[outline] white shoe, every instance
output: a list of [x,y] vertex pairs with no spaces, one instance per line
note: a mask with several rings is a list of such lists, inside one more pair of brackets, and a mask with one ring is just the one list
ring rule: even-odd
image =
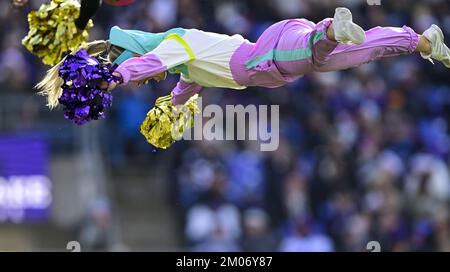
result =
[[430,60],[434,65],[433,59],[441,62],[448,68],[450,68],[450,49],[445,45],[444,40],[444,36],[442,30],[438,26],[434,24],[424,32],[423,36],[429,40],[431,45],[432,51],[431,49],[431,54],[426,54],[421,52],[421,56],[425,59]]
[[365,33],[363,29],[352,21],[352,14],[349,9],[345,8],[337,8],[334,15],[333,26],[335,38],[338,42],[346,44],[358,44],[356,45],[362,44],[365,40]]

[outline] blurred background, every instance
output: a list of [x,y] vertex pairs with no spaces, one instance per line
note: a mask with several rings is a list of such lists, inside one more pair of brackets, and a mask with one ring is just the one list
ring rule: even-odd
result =
[[[450,122],[450,73],[441,64],[433,65],[421,59],[418,55],[395,58],[336,73],[313,74],[285,87],[276,89],[249,88],[245,91],[207,88],[202,91],[204,104],[280,105],[280,146],[275,152],[260,152],[255,141],[180,141],[168,150],[157,150],[148,144],[137,129],[158,96],[168,94],[177,82],[177,77],[169,77],[166,81],[137,88],[122,88],[114,92],[114,104],[106,119],[79,127],[64,119],[61,109],[48,111],[43,98],[36,96],[32,88],[43,76],[47,67],[23,48],[20,41],[28,32],[26,14],[45,1],[31,0],[28,8],[12,9],[9,1],[0,1],[0,225],[0,251],[66,251],[67,241],[80,241],[82,251],[366,251],[366,243],[372,240],[380,242],[382,251],[450,251],[449,199],[450,195]],[[221,33],[239,33],[253,42],[271,23],[288,18],[307,18],[316,22],[333,15],[337,5],[352,9],[355,21],[366,29],[376,26],[411,26],[420,34],[433,23],[439,24],[450,38],[450,2],[445,0],[413,0],[381,1],[381,6],[371,6],[361,0],[245,0],[241,1],[213,0],[139,0],[127,7],[103,6],[94,19],[95,27],[91,32],[90,39],[106,39],[112,26],[162,33],[172,27],[196,28]]]

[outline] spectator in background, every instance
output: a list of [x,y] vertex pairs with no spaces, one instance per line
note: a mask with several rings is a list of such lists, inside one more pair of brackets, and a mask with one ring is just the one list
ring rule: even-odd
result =
[[232,202],[242,208],[247,208],[253,206],[264,206],[265,178],[263,175],[262,154],[254,150],[248,142],[243,144],[235,151],[230,154],[227,158],[229,177],[228,193]]
[[113,243],[113,229],[111,211],[109,201],[103,198],[98,198],[90,204],[84,221],[80,227],[78,240],[83,247],[82,250],[89,251],[107,251],[112,249]]
[[191,248],[199,250],[201,249],[205,250],[207,249],[223,251],[238,249],[238,240],[241,234],[240,216],[238,208],[226,200],[226,190],[227,182],[226,177],[219,171],[212,175],[214,175],[209,188],[205,192],[201,194],[198,203],[188,210],[187,214],[185,231],[188,242],[192,245]]
[[[221,175],[224,175],[225,162],[221,155],[220,150],[213,143],[197,141],[196,145],[186,151],[183,156],[181,164],[178,168],[177,177],[178,196],[184,209],[186,209],[199,202],[202,195],[208,192],[217,177],[216,171],[219,171]],[[224,197],[224,192],[220,192],[222,197]]]
[[314,229],[314,221],[306,216],[301,216],[292,221],[293,229],[288,232],[282,240],[280,246],[280,251],[285,252],[329,252],[334,250],[333,241],[326,235],[317,230]]
[[257,208],[251,208],[244,211],[243,218],[243,231],[242,250],[249,252],[271,252],[277,250],[278,239],[271,229],[270,223],[268,215],[264,210]]

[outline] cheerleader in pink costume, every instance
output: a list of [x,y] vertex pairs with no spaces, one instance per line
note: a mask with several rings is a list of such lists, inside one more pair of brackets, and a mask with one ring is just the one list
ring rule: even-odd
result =
[[[150,80],[163,80],[168,73],[175,73],[181,75],[179,81],[169,96],[157,100],[154,109],[150,111],[140,130],[150,143],[159,147],[166,148],[171,144],[173,139],[160,144],[158,140],[176,138],[168,135],[170,130],[183,131],[173,124],[168,124],[164,120],[175,123],[176,119],[169,113],[172,106],[183,105],[196,112],[192,104],[203,87],[217,87],[241,90],[251,86],[273,88],[282,86],[313,72],[339,71],[381,59],[419,52],[424,59],[440,61],[450,69],[450,50],[444,43],[443,31],[434,24],[421,35],[408,27],[376,27],[365,32],[362,28],[353,22],[351,12],[345,8],[337,8],[334,17],[326,19],[316,24],[305,19],[284,20],[269,27],[254,44],[239,35],[230,36],[193,29],[174,28],[162,33],[150,33],[137,30],[123,30],[118,27],[113,27],[110,32],[109,40],[92,42],[84,47],[90,56],[107,56],[108,61],[119,66],[113,71],[118,81],[103,82],[101,89],[113,90],[117,85],[133,82],[143,84]],[[50,70],[45,78],[36,86],[41,90],[40,94],[47,96],[49,108],[56,107],[62,94],[57,65]],[[170,117],[162,118],[167,113]],[[183,127],[188,127],[189,121]]]
[[[444,43],[444,37],[440,28],[434,24],[420,36],[409,27],[376,27],[365,32],[353,22],[351,12],[345,8],[337,8],[334,18],[328,18],[316,24],[305,19],[284,20],[269,27],[254,44],[239,35],[230,36],[205,32],[193,29],[184,31],[180,34],[175,34],[163,40],[157,47],[145,54],[135,58],[137,52],[133,52],[135,57],[119,60],[116,74],[122,78],[121,84],[131,82],[145,82],[150,79],[162,79],[165,72],[175,70],[182,75],[179,82],[172,92],[172,101],[176,104],[181,104],[204,87],[221,87],[235,89],[244,89],[248,86],[259,86],[271,88],[282,86],[312,72],[323,72],[343,70],[380,59],[419,52],[425,59],[441,61],[446,67],[450,68],[450,50]],[[109,89],[115,88],[116,84],[111,83]],[[115,40],[109,39],[113,46]]]

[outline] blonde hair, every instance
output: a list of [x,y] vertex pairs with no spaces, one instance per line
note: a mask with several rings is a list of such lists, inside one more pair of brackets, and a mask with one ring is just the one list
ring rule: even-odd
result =
[[[59,69],[66,58],[65,56],[60,62],[46,72],[45,77],[34,87],[39,90],[37,94],[47,97],[47,105],[51,110],[59,105],[58,99],[62,96],[62,89],[63,79],[59,77]],[[106,62],[111,62],[115,60],[123,51],[123,49],[115,46],[111,46],[110,41],[98,40],[81,45],[75,52],[85,48],[88,54],[94,57],[98,57],[101,61]],[[108,54],[107,58],[102,57],[105,53],[109,53]]]

